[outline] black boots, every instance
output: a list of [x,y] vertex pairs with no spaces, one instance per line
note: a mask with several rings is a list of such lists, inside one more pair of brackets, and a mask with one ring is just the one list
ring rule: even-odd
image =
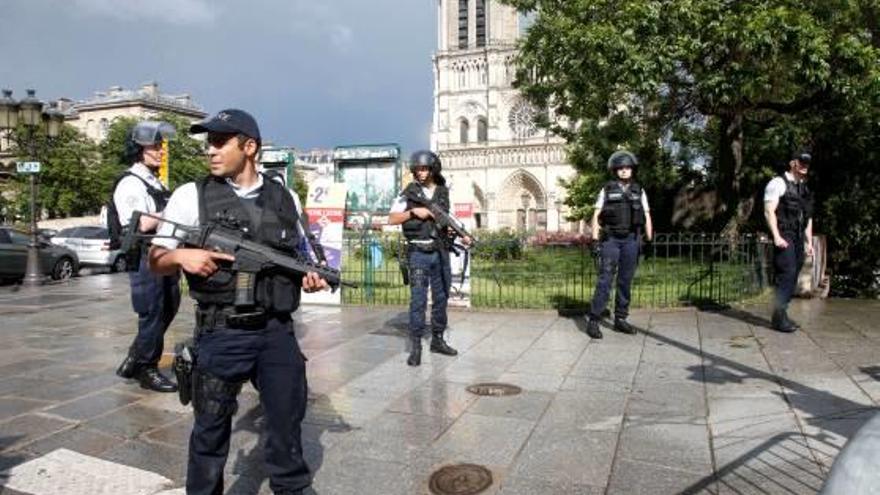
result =
[[142,388],[159,392],[170,393],[178,391],[177,385],[159,372],[155,366],[143,366],[136,375]]
[[411,349],[407,361],[408,366],[419,366],[421,362],[421,353],[422,349],[421,344],[421,337],[411,338]]
[[618,331],[628,334],[632,335],[637,333],[636,329],[623,318],[615,318],[614,324],[614,328]]
[[772,328],[780,332],[789,333],[793,332],[799,329],[799,326],[788,318],[786,310],[782,309],[778,309],[774,311],[772,318]]
[[453,348],[446,343],[443,338],[443,331],[433,331],[432,338],[430,346],[430,351],[436,353],[448,356],[454,356],[458,354],[457,350]]
[[116,371],[116,374],[120,377],[126,379],[130,379],[134,377],[138,370],[137,364],[134,358],[129,354],[120,365]]
[[604,337],[599,327],[599,319],[592,317],[588,317],[588,320],[586,330],[587,335],[594,339],[600,339]]
[[[435,331],[432,335],[430,346],[430,352],[437,353],[448,356],[456,356],[459,352],[447,344],[443,338],[443,331]],[[421,362],[421,338],[413,338],[411,340],[411,349],[406,363],[411,366],[419,366]]]

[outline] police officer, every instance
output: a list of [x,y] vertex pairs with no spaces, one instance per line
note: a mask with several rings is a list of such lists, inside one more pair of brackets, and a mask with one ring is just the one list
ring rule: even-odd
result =
[[802,151],[796,153],[783,174],[772,179],[766,186],[764,195],[765,217],[774,242],[774,268],[776,287],[772,313],[772,328],[782,332],[792,332],[801,327],[787,316],[787,308],[796,288],[797,279],[804,262],[805,250],[808,257],[814,255],[811,242],[813,225],[812,219],[813,209],[813,196],[806,184],[811,158],[809,153]]
[[631,335],[637,332],[627,321],[631,295],[630,287],[637,265],[642,234],[650,242],[653,232],[652,222],[646,192],[632,179],[638,164],[636,157],[628,151],[622,150],[612,153],[606,166],[614,176],[614,180],[607,182],[598,196],[592,221],[592,236],[600,242],[600,265],[596,289],[592,300],[587,329],[588,336],[597,339],[602,338],[599,321],[608,301],[615,272],[617,277],[617,287],[614,316],[614,329]]
[[[407,244],[407,251],[411,298],[409,312],[409,326],[411,342],[411,350],[406,363],[411,366],[419,366],[421,362],[421,339],[425,330],[428,290],[430,286],[432,301],[430,325],[432,335],[430,351],[449,356],[457,355],[457,351],[445,342],[444,335],[448,322],[447,306],[452,277],[449,251],[452,240],[447,228],[439,228],[434,221],[431,211],[407,198],[409,193],[429,199],[448,212],[450,204],[449,193],[445,179],[441,173],[441,163],[439,157],[431,151],[416,151],[411,158],[410,170],[414,179],[395,201],[390,211],[389,225],[401,225]],[[468,246],[471,241],[468,237],[462,240]]]
[[[117,375],[126,379],[137,378],[142,387],[161,392],[174,392],[178,389],[173,382],[158,371],[158,364],[163,352],[164,334],[177,313],[180,301],[179,278],[176,272],[163,276],[150,273],[146,255],[128,261],[134,265],[129,275],[133,310],[138,314],[138,331],[126,357],[117,370]],[[163,152],[161,144],[163,139],[173,137],[175,133],[173,126],[163,122],[144,121],[136,124],[126,139],[123,161],[130,166],[117,181],[113,190],[113,203],[122,229],[135,228],[128,225],[132,212],[136,210],[157,214],[163,211],[170,195],[169,191],[157,178]],[[137,228],[141,233],[154,233],[160,220],[143,216]]]
[[[195,419],[190,439],[186,489],[189,495],[215,495],[223,493],[223,473],[230,445],[231,419],[237,409],[237,395],[245,381],[252,380],[259,391],[265,418],[267,471],[274,494],[299,494],[311,483],[301,444],[301,423],[306,411],[307,391],[304,359],[294,334],[291,314],[299,305],[301,290],[312,291],[327,288],[326,282],[313,272],[301,277],[292,277],[269,270],[257,273],[255,294],[256,308],[239,311],[234,304],[237,274],[231,268],[232,256],[202,249],[180,248],[175,240],[156,238],[149,254],[153,271],[168,274],[182,269],[189,283],[190,293],[196,301],[196,340],[197,356],[193,377],[193,400]],[[191,133],[207,133],[210,175],[196,182],[183,185],[174,192],[165,213],[165,219],[191,226],[219,217],[232,218],[258,242],[292,254],[302,245],[298,214],[290,190],[257,172],[257,158],[261,143],[260,131],[254,118],[243,110],[229,109],[191,127]],[[159,230],[160,235],[171,234],[172,226],[164,223]]]

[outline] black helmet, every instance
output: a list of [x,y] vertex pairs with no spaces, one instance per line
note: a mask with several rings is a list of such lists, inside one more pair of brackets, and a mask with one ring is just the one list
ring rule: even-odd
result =
[[426,166],[430,167],[432,174],[436,175],[440,173],[442,168],[441,162],[438,156],[433,152],[426,150],[422,150],[412,153],[410,160],[410,170],[413,174],[417,166]]
[[175,128],[170,124],[166,122],[148,121],[143,121],[136,124],[131,130],[127,136],[125,142],[125,147],[123,153],[123,162],[129,165],[133,164],[141,159],[141,153],[144,146],[152,145],[161,143],[163,139],[172,139],[176,134]]
[[805,164],[810,164],[812,159],[811,155],[810,150],[806,149],[798,149],[792,156],[792,160],[797,160]]
[[440,159],[434,152],[427,150],[419,150],[412,154],[410,160],[410,170],[415,176],[415,168],[419,166],[426,166],[430,167],[431,175],[435,183],[439,185],[445,186],[446,182],[445,179],[441,173],[442,167]]
[[638,161],[634,154],[626,150],[620,150],[613,153],[609,158],[607,164],[608,170],[612,172],[620,168],[627,167],[634,169],[638,167]]

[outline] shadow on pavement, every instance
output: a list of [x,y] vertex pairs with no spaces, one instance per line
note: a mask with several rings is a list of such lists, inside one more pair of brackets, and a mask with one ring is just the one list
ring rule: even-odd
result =
[[859,370],[867,375],[876,381],[880,381],[880,366],[867,366],[865,367],[859,367]]
[[[26,457],[17,452],[0,454],[0,494],[5,492],[2,488],[6,485],[9,479],[9,475],[8,471],[12,468],[22,463],[28,459]],[[0,451],[2,451],[18,442],[25,435],[12,435],[14,436],[0,437]]]
[[[819,462],[812,451],[819,447],[828,447],[819,454],[833,457],[843,446],[830,443],[828,434],[809,435],[799,432],[788,432],[776,436],[752,448],[734,460],[717,468],[716,474],[699,481],[682,493],[697,493],[716,482],[729,485],[731,493],[797,493],[817,491],[821,488],[822,479],[814,480],[805,474],[794,475],[792,470],[778,468],[780,464],[803,471]],[[743,383],[747,380],[762,380],[778,384],[785,390],[784,394],[777,392],[795,409],[802,411],[812,417],[804,420],[807,425],[818,427],[847,439],[857,430],[852,423],[859,421],[863,423],[869,419],[869,415],[850,416],[847,421],[834,421],[845,417],[847,413],[863,413],[877,409],[828,392],[807,386],[792,380],[748,366],[727,358],[702,351],[697,348],[649,330],[643,330],[647,337],[703,358],[703,366],[691,366],[686,369],[692,372],[691,380],[717,384],[730,383]],[[782,488],[779,480],[793,478],[792,487]],[[792,459],[793,455],[807,462],[800,466]],[[808,439],[814,442],[813,449],[808,447]],[[773,477],[764,471],[778,472]],[[745,427],[761,421],[757,418]],[[810,475],[817,478],[814,470]],[[799,453],[795,446],[803,451]],[[780,453],[788,452],[787,456]],[[742,438],[744,442],[750,439]]]

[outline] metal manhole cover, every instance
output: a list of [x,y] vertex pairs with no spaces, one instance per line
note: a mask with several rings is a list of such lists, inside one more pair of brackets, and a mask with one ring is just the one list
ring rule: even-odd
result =
[[431,475],[429,483],[429,490],[435,495],[475,495],[483,492],[493,484],[492,472],[482,466],[471,464],[456,464],[442,467]]
[[521,388],[515,385],[503,383],[478,383],[467,387],[466,390],[474,394],[481,396],[507,396],[520,394],[523,390]]

